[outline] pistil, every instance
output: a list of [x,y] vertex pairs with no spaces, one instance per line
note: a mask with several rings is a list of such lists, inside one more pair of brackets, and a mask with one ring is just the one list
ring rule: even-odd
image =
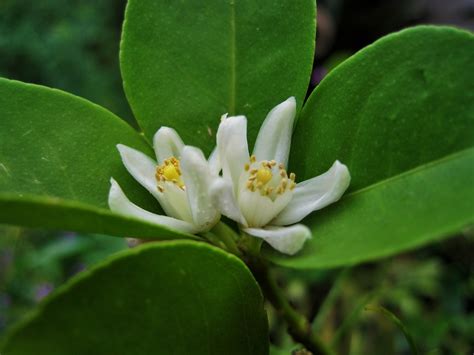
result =
[[164,189],[163,183],[170,182],[174,184],[181,189],[184,190],[185,188],[184,182],[182,180],[181,175],[180,164],[178,158],[172,157],[165,160],[162,165],[159,165],[156,169],[155,176],[158,183],[158,190],[163,193]]

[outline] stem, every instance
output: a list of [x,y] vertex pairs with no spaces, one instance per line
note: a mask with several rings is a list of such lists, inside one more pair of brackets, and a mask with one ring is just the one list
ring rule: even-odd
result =
[[290,304],[284,295],[270,271],[267,264],[263,259],[254,257],[247,261],[261,287],[267,299],[272,305],[284,318],[288,326],[288,331],[292,338],[306,347],[306,349],[312,352],[316,355],[333,355],[334,353],[328,346],[323,343],[319,337],[312,333],[309,321],[301,314],[296,311]]
[[239,256],[242,254],[238,248],[235,240],[239,237],[232,229],[224,225],[224,223],[220,222],[210,231],[203,234],[214,244],[222,248],[235,255]]

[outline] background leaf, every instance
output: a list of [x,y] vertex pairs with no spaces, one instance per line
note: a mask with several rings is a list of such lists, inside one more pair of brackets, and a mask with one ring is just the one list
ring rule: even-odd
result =
[[112,215],[108,209],[107,198],[110,185],[109,180],[112,176],[118,180],[129,197],[144,208],[156,211],[159,205],[126,171],[115,146],[120,142],[151,154],[151,148],[138,133],[120,119],[104,109],[87,101],[61,91],[0,78],[0,114],[2,125],[0,133],[0,222],[37,227],[45,227],[122,235],[133,232],[132,236],[159,234],[166,236],[180,235],[169,230],[121,217]]
[[341,64],[326,77],[312,94],[305,106],[297,124],[293,140],[291,162],[300,182],[328,170],[336,158],[348,166],[352,177],[350,190],[355,191],[387,178],[470,147],[474,144],[474,36],[467,32],[448,27],[420,26],[386,36],[362,50]]
[[260,125],[270,109],[290,96],[295,96],[300,106],[306,92],[312,67],[315,36],[315,2],[311,0],[296,1],[288,0],[279,1],[265,0],[261,1],[241,0],[222,1],[216,0],[202,2],[180,1],[129,0],[127,8],[121,46],[121,66],[125,91],[137,120],[147,136],[151,137],[161,125],[176,127],[186,143],[198,146],[209,152],[215,144],[213,137],[222,114],[245,114],[249,119],[249,138],[253,141]]
[[285,266],[304,268],[323,268],[353,264],[386,256],[436,240],[449,236],[474,223],[474,190],[472,182],[474,175],[474,148],[371,186],[365,189],[348,195],[341,201],[314,214],[304,222],[312,228],[314,238],[308,242],[301,253],[296,256],[288,258],[273,253],[273,260]]
[[240,260],[224,252],[201,243],[185,242],[152,243],[127,251],[74,279],[48,299],[30,319],[15,330],[2,349],[6,355],[23,354],[52,355],[67,354],[177,354],[268,354],[267,320],[260,291],[250,272]]
[[352,264],[393,254],[458,232],[474,221],[474,190],[472,182],[474,178],[473,150],[465,150],[474,144],[474,35],[451,28],[422,26],[387,36],[353,56],[327,76],[313,94],[304,109],[295,133],[292,160],[300,181],[318,174],[327,169],[336,158],[348,165],[352,176],[351,189],[353,193],[346,196],[334,206],[315,213],[303,222],[312,228],[314,236],[300,255],[289,259],[274,254],[273,260],[288,266],[306,268],[321,268]]

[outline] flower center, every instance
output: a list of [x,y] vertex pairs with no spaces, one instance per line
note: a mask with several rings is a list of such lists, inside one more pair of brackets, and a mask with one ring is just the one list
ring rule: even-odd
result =
[[265,184],[269,182],[272,178],[273,177],[272,173],[270,169],[266,167],[261,167],[263,168],[258,169],[256,175],[257,184],[258,183]]
[[282,163],[277,166],[277,162],[273,160],[269,161],[264,160],[257,163],[255,156],[251,156],[249,163],[245,165],[245,170],[249,172],[249,176],[245,186],[253,192],[258,190],[262,196],[268,196],[273,199],[289,190],[293,190],[296,185],[295,180],[296,176],[293,172],[288,176],[287,172]]
[[163,192],[164,190],[163,183],[170,182],[174,184],[183,190],[186,189],[181,177],[180,163],[178,159],[174,157],[172,157],[165,160],[162,165],[159,165],[156,169],[155,177],[158,183],[158,191]]

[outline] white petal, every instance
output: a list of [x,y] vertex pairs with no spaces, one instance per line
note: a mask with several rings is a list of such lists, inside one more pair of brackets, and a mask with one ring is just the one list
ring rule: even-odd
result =
[[166,181],[161,183],[163,188],[163,192],[159,192],[159,200],[160,204],[167,215],[190,223],[194,224],[194,222],[191,211],[186,191],[181,188],[172,182]]
[[289,191],[277,197],[274,201],[270,198],[266,196],[262,196],[259,191],[250,191],[244,183],[241,187],[238,197],[238,204],[242,214],[250,227],[261,227],[268,224],[271,221],[284,209],[291,200],[291,194]]
[[112,177],[111,182],[111,187],[109,193],[108,201],[110,209],[114,212],[122,215],[132,217],[149,222],[150,223],[164,226],[184,232],[193,234],[197,232],[195,227],[191,224],[171,217],[159,215],[149,212],[134,204],[128,199],[116,181]]
[[290,97],[290,98],[273,108],[268,114],[260,129],[255,145],[253,153],[256,157],[257,161],[264,160],[274,160],[287,166],[294,120],[296,113],[296,101],[294,97]]
[[153,141],[154,150],[158,160],[159,164],[162,164],[164,160],[173,157],[179,158],[181,156],[181,152],[184,146],[184,144],[177,132],[173,129],[168,127],[161,127],[154,136]]
[[350,175],[347,166],[336,161],[326,173],[298,184],[294,190],[294,194],[292,199],[288,205],[271,223],[275,225],[286,225],[296,223],[300,221],[309,214],[339,200],[350,184]]
[[213,176],[218,176],[222,168],[221,167],[220,159],[219,155],[219,151],[217,147],[218,146],[216,146],[211,153],[208,159],[209,166],[211,174],[215,175]]
[[237,222],[242,225],[247,226],[247,222],[241,213],[235,198],[232,184],[228,181],[222,178],[216,178],[213,182],[210,189],[210,193],[212,201],[214,205],[223,215]]
[[139,151],[124,145],[118,143],[117,147],[121,156],[124,165],[129,173],[144,187],[155,197],[159,198],[158,194],[157,183],[155,176],[157,164],[150,157]]
[[186,193],[170,183],[165,185],[169,185],[164,193],[159,192],[155,176],[156,170],[156,163],[146,155],[141,152],[126,146],[119,144],[117,146],[124,164],[129,173],[144,187],[156,198],[167,215],[184,220],[192,221],[191,214],[188,205]]
[[296,254],[303,246],[306,240],[311,238],[311,233],[308,227],[301,224],[297,224],[289,227],[279,227],[269,226],[265,228],[248,228],[244,229],[244,232],[256,237],[263,239],[274,248],[280,252],[291,255]]
[[244,166],[249,160],[249,156],[247,138],[247,119],[243,116],[238,116],[225,118],[225,115],[222,119],[217,132],[217,147],[221,164],[222,166],[223,176],[226,180],[231,181],[234,187],[234,191],[236,191],[241,173],[244,171]]
[[208,164],[201,150],[197,148],[189,146],[185,146],[182,151],[181,160],[181,166],[184,183],[185,183],[187,196],[192,214],[194,224],[198,226],[202,231],[211,229],[216,224],[220,217],[220,214],[214,206],[209,193],[209,189],[212,183],[212,179]]

